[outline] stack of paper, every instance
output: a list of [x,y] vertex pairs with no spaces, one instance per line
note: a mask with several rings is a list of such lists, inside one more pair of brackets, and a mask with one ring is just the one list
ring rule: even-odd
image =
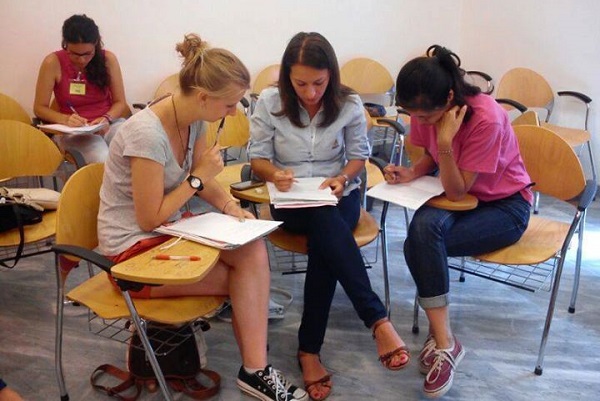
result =
[[332,206],[336,205],[338,201],[337,197],[333,194],[330,188],[318,189],[326,178],[320,177],[311,177],[309,178],[296,178],[290,190],[285,192],[279,191],[272,182],[267,182],[271,204],[276,208],[299,208],[325,206]]
[[71,127],[66,125],[60,124],[39,124],[38,128],[45,132],[57,133],[70,134],[90,134],[98,131],[102,129],[108,125],[105,123],[100,123],[102,124],[89,125],[77,127]]
[[282,222],[277,221],[248,219],[241,221],[237,218],[227,215],[211,212],[183,219],[173,223],[162,225],[154,230],[157,232],[183,238],[217,248],[222,249],[233,249],[252,241],[269,233],[276,229]]
[[367,196],[397,204],[412,209],[417,209],[433,197],[442,194],[444,190],[439,178],[430,176],[422,176],[415,180],[406,183],[389,185],[385,182],[378,184],[367,191]]

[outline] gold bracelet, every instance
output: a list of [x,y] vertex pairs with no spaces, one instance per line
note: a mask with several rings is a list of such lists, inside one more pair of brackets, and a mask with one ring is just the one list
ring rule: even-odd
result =
[[232,202],[235,202],[235,199],[229,199],[224,205],[222,208],[222,213],[225,214],[225,210],[228,204]]
[[438,150],[438,155],[451,155],[453,154],[453,150],[451,149],[447,149],[449,150]]

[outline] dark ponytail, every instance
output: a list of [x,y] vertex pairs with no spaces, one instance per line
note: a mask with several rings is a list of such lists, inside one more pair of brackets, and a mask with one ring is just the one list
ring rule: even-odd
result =
[[416,58],[408,62],[399,72],[396,83],[396,104],[404,108],[423,110],[432,110],[446,106],[450,90],[454,92],[453,104],[461,106],[466,104],[465,97],[480,94],[480,88],[466,82],[464,78],[466,72],[460,67],[461,63],[460,58],[448,49],[438,45],[431,45],[426,52],[426,56]]

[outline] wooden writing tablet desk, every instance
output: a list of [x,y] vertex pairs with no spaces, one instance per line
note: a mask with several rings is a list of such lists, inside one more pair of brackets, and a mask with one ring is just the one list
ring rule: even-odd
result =
[[[195,242],[182,239],[175,245],[167,249],[160,249],[175,242],[178,238],[173,238],[164,243],[125,261],[115,265],[111,270],[114,277],[131,281],[149,284],[186,284],[199,281],[209,272],[218,260],[220,253],[218,249],[209,247]],[[156,254],[175,255],[200,256],[200,261],[174,260],[157,260],[153,258]]]

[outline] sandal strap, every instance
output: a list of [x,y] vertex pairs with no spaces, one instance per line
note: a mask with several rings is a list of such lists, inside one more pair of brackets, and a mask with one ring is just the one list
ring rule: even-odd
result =
[[309,388],[315,385],[319,384],[325,387],[329,388],[333,387],[331,386],[332,385],[327,383],[331,381],[331,374],[328,374],[317,380],[311,381],[304,381],[305,389],[308,391]]
[[384,324],[392,322],[386,317],[384,318],[383,318],[374,323],[372,327],[372,336],[374,340],[376,337],[375,332],[376,334],[377,329]]
[[399,347],[394,350],[382,355],[380,355],[378,359],[383,363],[389,362],[394,356],[406,355],[410,357],[410,351],[407,346],[402,346],[400,347]]

